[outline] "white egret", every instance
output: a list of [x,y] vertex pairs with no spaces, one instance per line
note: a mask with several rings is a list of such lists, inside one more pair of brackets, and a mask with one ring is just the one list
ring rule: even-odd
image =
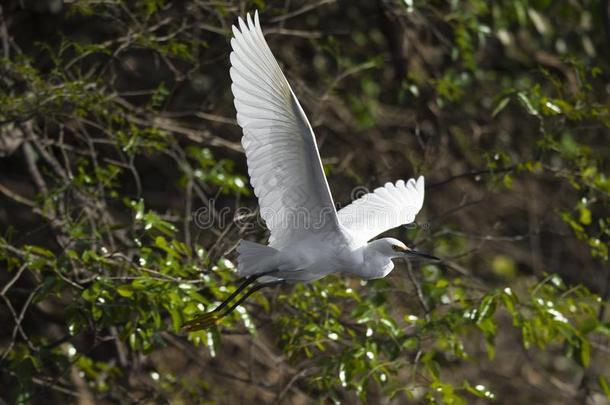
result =
[[[284,282],[307,282],[319,279],[331,273],[344,273],[368,279],[384,278],[395,267],[391,259],[411,257],[437,258],[411,249],[402,242],[392,238],[372,239],[386,230],[412,222],[422,206],[424,197],[424,177],[387,184],[361,197],[337,213],[324,172],[312,127],[263,36],[256,11],[253,19],[249,13],[245,21],[239,17],[239,28],[233,25],[233,32],[230,73],[238,124],[243,128],[242,144],[246,154],[249,176],[260,206],[260,213],[270,231],[269,245],[264,245],[244,240],[238,246],[238,273],[246,278],[236,291],[215,310],[200,316],[186,324],[186,330],[198,330],[213,324],[233,310],[251,294],[261,288]],[[242,291],[256,281],[257,283],[242,298],[225,309]]]

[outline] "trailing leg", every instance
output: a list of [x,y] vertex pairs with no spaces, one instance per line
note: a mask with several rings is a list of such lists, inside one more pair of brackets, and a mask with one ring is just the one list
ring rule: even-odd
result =
[[261,277],[268,275],[277,271],[276,269],[268,272],[248,276],[230,296],[221,303],[218,307],[211,311],[202,314],[187,322],[183,325],[183,329],[187,331],[195,331],[204,329],[216,323],[217,320],[225,316],[232,311],[251,294],[269,283],[275,283],[282,280],[277,280],[261,284],[252,289],[233,306],[221,316],[220,312],[228,305],[246,288]]

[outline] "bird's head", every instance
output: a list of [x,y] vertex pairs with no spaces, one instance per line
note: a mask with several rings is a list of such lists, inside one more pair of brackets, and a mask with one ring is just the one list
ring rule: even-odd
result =
[[434,256],[414,250],[408,247],[402,242],[394,238],[383,238],[372,242],[378,252],[383,255],[392,258],[402,258],[417,257],[429,259],[434,260],[441,260]]

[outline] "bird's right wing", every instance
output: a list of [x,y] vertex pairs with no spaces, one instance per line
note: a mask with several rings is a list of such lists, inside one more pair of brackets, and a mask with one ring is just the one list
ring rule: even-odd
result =
[[390,229],[413,222],[417,213],[421,210],[424,198],[424,177],[420,176],[417,180],[411,179],[407,181],[400,180],[395,183],[388,183],[361,197],[339,211],[338,215],[340,223],[349,230],[351,235],[358,242],[363,244],[378,235]]
[[259,200],[260,213],[271,233],[269,241],[270,246],[279,249],[304,239],[315,233],[339,231],[337,215],[329,188],[323,170],[313,131],[298,101],[263,36],[257,12],[253,19],[247,14],[247,24],[240,17],[239,28],[233,26],[234,38],[230,41],[233,51],[230,56],[231,66],[230,73],[238,123],[243,129],[242,144],[245,150],[251,183]]

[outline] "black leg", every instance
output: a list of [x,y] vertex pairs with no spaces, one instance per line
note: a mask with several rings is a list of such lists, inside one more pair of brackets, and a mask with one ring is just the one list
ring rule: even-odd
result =
[[258,279],[261,276],[254,275],[248,276],[236,290],[217,307],[211,312],[216,312],[220,311],[225,307],[238,295],[248,286]]
[[221,317],[226,316],[232,312],[243,302],[251,295],[255,292],[263,288],[281,284],[285,282],[284,280],[276,280],[263,283],[259,284],[253,287],[243,296],[235,303],[220,316]]
[[219,312],[231,302],[238,294],[255,281],[264,276],[277,272],[279,270],[272,270],[266,272],[252,275],[247,277],[237,289],[215,309],[211,312]]
[[[200,330],[213,324],[220,318],[231,312],[240,303],[246,298],[242,299],[239,302],[223,315],[219,315],[219,312],[225,308],[229,304],[247,287],[261,277],[267,275],[277,272],[276,270],[266,272],[249,276],[248,276],[230,296],[221,303],[218,307],[211,311],[200,315],[183,325],[183,329],[190,331]],[[245,298],[255,291],[251,291],[246,294]],[[266,285],[267,283],[261,284]]]

